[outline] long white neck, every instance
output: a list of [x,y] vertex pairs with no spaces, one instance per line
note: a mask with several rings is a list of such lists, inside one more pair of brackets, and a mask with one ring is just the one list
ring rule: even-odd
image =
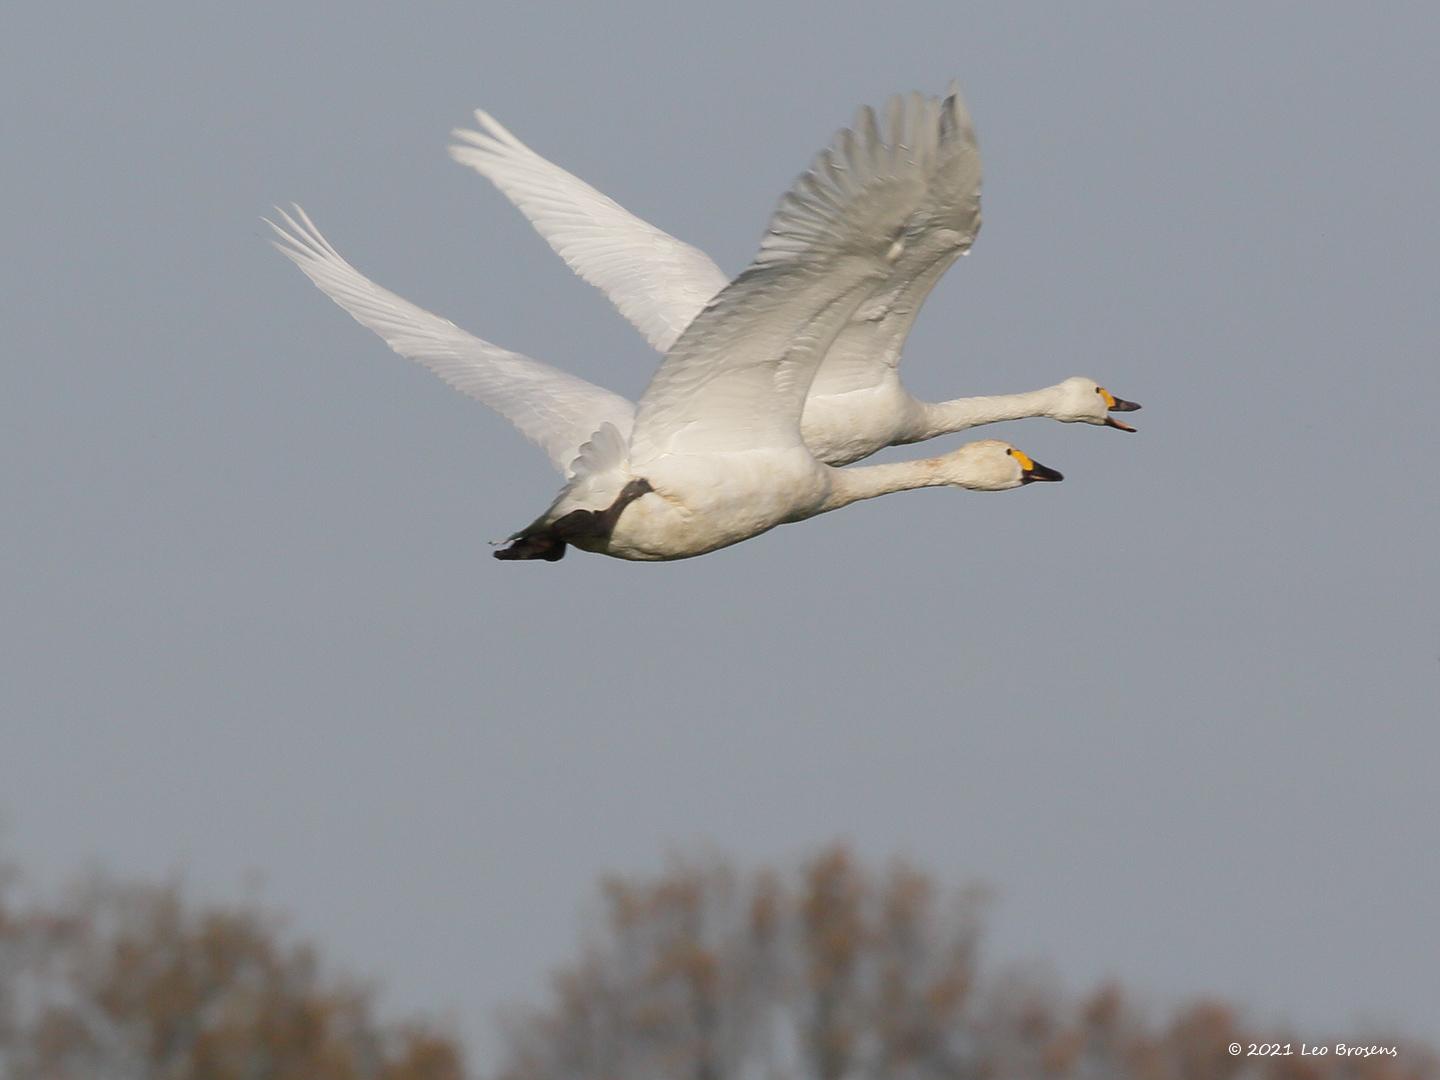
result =
[[856,502],[895,492],[925,487],[943,486],[954,482],[946,475],[944,456],[910,461],[864,466],[851,466],[843,468],[828,467],[831,485],[827,498],[810,516],[831,511]]
[[1049,415],[1059,402],[1062,387],[1058,385],[1018,394],[961,398],[937,403],[917,402],[919,409],[914,423],[906,441],[920,441],[989,423]]

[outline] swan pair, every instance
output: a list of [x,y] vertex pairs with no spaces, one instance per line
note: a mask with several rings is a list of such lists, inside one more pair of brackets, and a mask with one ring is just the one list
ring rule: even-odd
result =
[[[904,394],[894,373],[900,346],[922,300],[946,268],[970,247],[979,226],[979,159],[968,114],[954,92],[943,100],[912,95],[890,101],[884,135],[873,110],[861,109],[854,130],[843,130],[781,201],[751,267],[717,292],[700,283],[652,293],[646,274],[664,276],[667,256],[714,266],[701,254],[633,218],[492,126],[490,138],[514,151],[516,160],[537,159],[611,214],[659,237],[652,267],[608,276],[600,246],[575,255],[563,237],[597,230],[540,229],[584,275],[605,287],[666,356],[638,403],[471,335],[372,283],[346,262],[298,207],[277,226],[278,247],[333,300],[392,347],[501,413],[546,451],[568,482],[550,507],[495,555],[507,559],[560,559],[568,546],[634,560],[669,560],[704,554],[774,528],[888,492],[940,485],[995,491],[1062,477],[1006,444],[985,439],[936,458],[846,469],[834,467],[885,446],[1010,416],[1038,415],[1106,422],[1109,408],[1134,408],[1085,379],[1028,395],[927,407]],[[471,134],[460,154],[487,154],[485,137]],[[818,372],[827,373],[819,399],[810,390]],[[844,402],[846,384],[860,392],[854,402]]]
[[[451,157],[489,180],[514,204],[577,275],[601,290],[657,351],[665,353],[700,311],[729,283],[728,277],[705,253],[633,215],[605,195],[528,147],[486,112],[477,109],[475,117],[483,132],[455,129]],[[898,373],[901,349],[926,295],[958,253],[934,263],[925,277],[888,280],[886,288],[865,303],[837,336],[812,380],[802,417],[802,437],[818,459],[832,465],[850,464],[890,445],[911,443],[993,422],[1035,417],[1103,425],[1132,433],[1135,429],[1109,414],[1137,410],[1139,405],[1119,399],[1090,378],[1076,377],[1034,392],[931,403],[913,398],[901,384]],[[975,178],[978,201],[979,168],[977,155]],[[979,230],[978,213],[970,229]]]

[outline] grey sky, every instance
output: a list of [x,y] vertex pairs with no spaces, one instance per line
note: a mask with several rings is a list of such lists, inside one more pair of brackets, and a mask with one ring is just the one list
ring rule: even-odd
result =
[[[1437,146],[1440,22],[1433,5],[971,6],[914,4],[534,5],[273,5],[7,6],[0,60],[6,213],[1,218],[0,607],[0,801],[11,851],[45,880],[94,857],[127,874],[183,869],[200,891],[232,896],[250,876],[340,961],[387,982],[390,1004],[453,1012],[487,1055],[493,1006],[539,992],[547,968],[568,955],[596,874],[655,866],[666,847],[708,841],[747,860],[789,857],[841,836],[875,857],[903,852],[955,883],[978,876],[998,887],[991,956],[1049,958],[1073,986],[1114,974],[1165,999],[1218,991],[1319,1036],[1373,1016],[1440,1040],[1435,918],[1440,627],[1437,623]],[[751,254],[775,199],[858,104],[960,78],[986,154],[985,230],[932,296],[906,351],[911,388],[932,396],[1030,389],[1083,373],[1144,404],[1137,435],[1036,421],[992,429],[1068,477],[1013,494],[923,492],[877,500],[687,563],[636,566],[576,553],[559,565],[495,563],[486,544],[533,518],[558,486],[543,457],[497,418],[391,354],[266,246],[258,215],[295,198],[364,274],[481,335],[635,395],[657,359],[481,179],[446,158],[447,131],[483,105],[539,150],[737,271]]]

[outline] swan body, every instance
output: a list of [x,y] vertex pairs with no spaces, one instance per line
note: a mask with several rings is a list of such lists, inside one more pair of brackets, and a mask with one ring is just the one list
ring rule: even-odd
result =
[[[588,184],[532,150],[485,111],[474,113],[481,131],[456,129],[450,156],[493,182],[580,277],[599,288],[658,351],[666,352],[700,311],[729,284],[727,276],[705,253],[638,218]],[[901,349],[926,294],[955,256],[930,266],[924,278],[897,283],[861,305],[838,335],[816,372],[802,415],[803,440],[821,461],[839,466],[859,460],[886,446],[911,443],[998,421],[1037,417],[1135,430],[1110,414],[1138,409],[1139,405],[1116,398],[1092,379],[1077,377],[1028,393],[929,403],[916,398],[903,387],[898,371]],[[974,228],[979,230],[979,154],[971,130],[964,137],[975,164],[969,196],[977,205]]]
[[885,137],[873,112],[861,109],[854,131],[843,130],[781,201],[752,265],[711,299],[674,340],[644,394],[636,404],[553,367],[481,340],[371,282],[344,260],[299,208],[274,227],[280,249],[328,296],[397,351],[500,412],[546,451],[567,482],[550,507],[495,554],[502,559],[561,559],[568,545],[633,561],[669,560],[705,554],[774,528],[886,493],[935,485],[995,491],[1062,477],[1005,443],[985,439],[932,459],[840,470],[817,457],[802,439],[801,414],[816,370],[859,311],[917,305],[942,270],[968,249],[978,227],[978,164],[968,115],[954,92],[942,101],[912,95],[889,102]]
[[989,491],[1007,490],[1037,480],[1061,480],[1060,474],[1037,464],[1005,442],[981,439],[935,459],[844,469],[825,465],[804,449],[782,453],[740,453],[693,461],[674,457],[647,469],[642,479],[627,468],[619,469],[577,496],[568,487],[539,520],[516,536],[543,536],[551,525],[576,511],[593,512],[595,507],[612,505],[628,485],[640,481],[647,485],[647,495],[630,503],[607,534],[580,537],[566,541],[584,550],[636,561],[674,560],[707,553],[763,533],[778,525],[802,520],[872,497],[921,487],[952,486]]

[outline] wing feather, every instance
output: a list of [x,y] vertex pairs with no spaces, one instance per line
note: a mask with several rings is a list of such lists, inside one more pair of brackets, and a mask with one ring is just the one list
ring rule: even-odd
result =
[[266,219],[279,238],[273,245],[299,267],[319,289],[362,325],[379,335],[397,354],[421,364],[455,388],[492,408],[543,449],[558,469],[567,476],[582,447],[608,423],[621,433],[629,433],[635,406],[625,398],[551,366],[484,341],[368,280],[349,264],[325,238],[298,205],[294,215],[278,211],[284,227]]
[[631,443],[632,467],[657,455],[800,446],[799,414],[818,365],[845,325],[869,298],[913,287],[927,291],[947,263],[972,243],[978,216],[972,201],[979,160],[966,148],[956,119],[959,99],[929,100],[917,94],[890,101],[886,138],[871,119],[841,131],[781,200],[753,264],[698,315],[670,350],[639,403]]
[[[971,119],[953,83],[939,114],[938,147],[944,159],[937,175],[936,204],[946,207],[954,228],[967,238],[963,244],[950,249],[927,266],[918,266],[913,259],[900,262],[890,280],[859,308],[855,317],[838,335],[817,372],[810,391],[812,395],[835,395],[872,388],[882,383],[899,364],[904,344],[925,300],[941,276],[962,255],[968,251],[980,228],[981,161]],[[897,102],[892,102],[892,123]],[[857,120],[857,129],[865,123]]]
[[[724,274],[705,254],[636,217],[591,186],[537,154],[486,113],[477,110],[476,117],[484,132],[458,131],[451,155],[488,178],[522,210],[548,242],[583,279],[602,289],[630,321],[663,353],[726,282]],[[917,94],[892,97],[884,108],[886,140],[875,108],[859,108],[853,124],[796,184],[795,198],[777,211],[777,224],[788,230],[811,211],[832,212],[857,192],[855,169],[892,168],[903,154],[916,159],[944,144],[958,158],[954,183],[957,206],[968,196],[973,220],[960,226],[972,239],[979,230],[980,162],[972,125],[954,82],[939,110],[939,130],[925,123],[926,100]],[[969,248],[966,243],[923,272],[895,278],[863,304],[826,353],[810,387],[813,395],[835,395],[874,387],[889,379],[925,298],[950,264]],[[765,259],[792,240],[804,247],[805,239],[781,236],[769,241]]]
[[488,114],[478,109],[474,115],[482,131],[455,129],[451,157],[486,177],[528,218],[540,234],[579,276],[604,292],[624,316],[662,353],[669,348],[699,311],[730,281],[728,277],[705,253],[638,218],[599,191],[529,148]]

